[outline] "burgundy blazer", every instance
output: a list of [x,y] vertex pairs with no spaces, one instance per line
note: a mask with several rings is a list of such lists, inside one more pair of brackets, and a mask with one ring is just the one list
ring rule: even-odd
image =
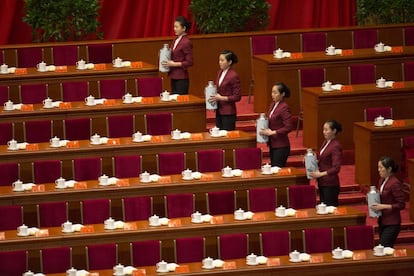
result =
[[290,146],[289,138],[288,137],[288,133],[292,131],[294,127],[291,114],[290,109],[288,105],[285,101],[280,101],[278,104],[271,117],[269,117],[270,113],[273,108],[275,103],[273,102],[270,106],[268,114],[269,128],[278,132],[274,135],[269,136],[269,141],[268,143],[271,148],[279,148],[286,147]]
[[217,91],[220,95],[228,97],[228,101],[218,101],[218,110],[221,115],[233,115],[237,113],[236,107],[235,103],[241,100],[241,96],[240,79],[238,74],[231,68],[229,68],[221,84],[218,85],[221,74],[223,70],[219,70],[216,81],[217,87]]
[[[339,179],[338,175],[341,167],[342,161],[342,147],[337,139],[332,139],[324,151],[319,156],[318,161],[319,171],[324,172],[322,171],[327,171],[328,175],[321,177],[317,179],[320,186],[340,186]],[[326,140],[321,148],[322,149],[326,142]]]
[[[171,79],[189,79],[187,68],[193,65],[193,55],[192,44],[187,35],[184,35],[179,42],[175,49],[171,53],[171,59],[175,62],[182,62],[182,67],[170,67],[169,75]],[[174,45],[176,39],[174,39],[171,45],[172,50]]]
[[[404,193],[402,190],[402,185],[397,176],[391,175],[388,180],[385,184],[381,193],[380,194],[380,199],[382,204],[392,204],[392,209],[381,210],[382,213],[381,218],[381,223],[384,225],[397,225],[401,223],[400,209],[402,211],[405,207],[405,200]],[[379,182],[378,191],[384,180],[382,177]]]

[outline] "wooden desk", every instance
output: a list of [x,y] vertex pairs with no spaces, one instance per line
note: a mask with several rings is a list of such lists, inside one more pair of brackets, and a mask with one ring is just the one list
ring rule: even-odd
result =
[[[30,191],[20,192],[13,192],[11,186],[0,186],[0,205],[20,205],[24,206],[24,214],[26,222],[36,223],[36,210],[35,205],[43,202],[62,201],[68,201],[71,211],[69,212],[70,220],[80,222],[79,211],[79,203],[81,200],[98,198],[111,198],[112,214],[116,217],[122,218],[121,199],[125,197],[138,196],[152,196],[154,203],[154,212],[160,215],[164,215],[165,209],[164,207],[163,196],[168,194],[193,193],[196,195],[196,204],[195,208],[201,212],[207,212],[205,194],[212,191],[233,190],[237,192],[237,206],[246,210],[248,209],[246,191],[251,188],[270,187],[277,189],[277,204],[287,206],[287,197],[286,188],[291,185],[305,185],[309,183],[303,169],[291,168],[291,175],[284,176],[275,174],[271,175],[263,175],[259,170],[245,171],[244,175],[238,177],[226,178],[222,177],[221,172],[205,173],[202,179],[189,181],[182,179],[181,175],[176,175],[166,176],[171,180],[167,183],[162,183],[162,181],[147,183],[140,182],[139,178],[134,178],[126,179],[130,186],[119,186],[115,185],[105,186],[100,186],[97,180],[91,181],[86,181],[86,189],[80,189],[69,188],[63,189],[55,189],[55,183],[45,184],[45,192],[34,192]],[[76,210],[75,214],[71,210]]]
[[[400,163],[402,159],[401,150],[401,137],[406,136],[413,135],[414,131],[414,119],[408,119],[403,121],[405,126],[395,126],[375,127],[373,122],[358,122],[354,123],[355,162],[355,181],[361,185],[369,186],[370,185],[375,185],[378,183],[379,177],[377,166],[379,158],[382,156],[389,156],[394,159],[397,163]],[[400,174],[398,177],[402,179]]]
[[[409,159],[408,162],[408,176],[410,183],[410,202],[413,203],[414,203],[414,159]],[[410,204],[410,220],[413,221],[414,221],[414,204]]]
[[31,181],[31,172],[30,163],[35,160],[63,160],[63,174],[64,178],[69,179],[73,178],[72,173],[72,165],[70,160],[77,158],[88,157],[103,157],[103,174],[112,175],[112,164],[111,157],[121,155],[142,155],[142,169],[153,173],[157,171],[156,160],[156,154],[162,152],[186,152],[187,166],[195,171],[195,160],[194,153],[199,150],[206,149],[221,149],[225,150],[225,157],[226,165],[233,166],[233,149],[237,148],[256,147],[256,136],[242,131],[235,131],[238,137],[221,137],[217,138],[211,137],[209,133],[198,133],[200,139],[195,138],[176,140],[172,140],[170,135],[157,136],[161,140],[154,142],[150,141],[146,142],[133,142],[131,137],[124,137],[119,139],[120,145],[92,145],[89,140],[83,140],[79,141],[79,148],[51,148],[49,143],[38,143],[39,150],[30,151],[28,150],[22,150],[12,151],[8,150],[6,145],[0,145],[0,162],[12,162],[27,163],[28,165],[26,173],[24,168],[25,164],[21,164],[21,178],[25,181]]
[[352,91],[343,92],[341,91],[323,92],[320,86],[302,89],[304,121],[303,119],[303,143],[305,147],[309,147],[315,149],[319,149],[324,140],[322,131],[323,123],[328,119],[334,119],[342,123],[343,131],[337,136],[344,149],[351,149],[354,147],[353,134],[353,122],[364,122],[364,109],[370,107],[389,106],[393,108],[393,118],[397,119],[414,118],[414,111],[412,104],[414,101],[414,82],[410,82],[404,82],[404,88],[386,88],[380,89],[375,87],[375,84],[352,85]]
[[180,218],[170,220],[170,225],[155,227],[149,226],[148,221],[135,221],[137,228],[136,230],[126,230],[122,229],[112,230],[105,230],[103,223],[91,225],[94,229],[92,233],[61,233],[61,227],[52,227],[47,229],[49,237],[36,237],[34,236],[22,237],[17,236],[17,230],[13,230],[5,231],[5,239],[0,241],[0,251],[25,249],[26,250],[34,250],[49,247],[65,246],[78,247],[96,243],[128,243],[134,241],[151,240],[155,239],[164,240],[170,240],[182,237],[198,236],[209,237],[215,237],[222,234],[237,233],[258,233],[266,231],[282,230],[299,231],[305,228],[312,228],[331,227],[336,228],[338,235],[343,234],[343,227],[350,225],[358,225],[365,224],[366,214],[350,207],[339,207],[334,214],[320,215],[316,214],[315,208],[298,210],[296,216],[280,218],[275,216],[274,212],[255,213],[252,220],[238,221],[234,220],[234,215],[230,214],[215,216],[213,220],[220,218],[223,222],[194,224],[189,217]]
[[206,121],[205,104],[205,100],[196,96],[188,95],[188,100],[168,101],[170,102],[161,101],[158,96],[144,99],[151,102],[124,104],[121,99],[115,100],[114,105],[106,105],[86,106],[84,102],[71,102],[71,108],[67,109],[59,108],[45,109],[42,104],[33,104],[33,111],[19,111],[21,110],[5,111],[3,109],[0,113],[0,122],[15,122],[15,139],[20,141],[24,139],[22,122],[30,120],[47,120],[49,119],[54,121],[54,135],[63,138],[63,124],[62,120],[70,118],[78,118],[85,117],[92,118],[92,132],[106,135],[107,129],[105,117],[111,115],[135,115],[135,129],[145,133],[145,125],[144,114],[169,112],[173,113],[173,129],[177,128],[183,131],[196,132],[201,132],[205,131]]
[[[266,112],[271,101],[271,88],[275,81],[279,81],[283,82],[291,89],[291,97],[287,100],[293,114],[298,114],[301,109],[299,105],[307,102],[303,97],[300,102],[300,82],[298,70],[302,68],[325,68],[326,72],[326,79],[336,83],[349,84],[348,70],[348,66],[352,64],[363,63],[370,63],[376,65],[376,72],[377,78],[383,76],[384,78],[399,81],[403,80],[403,76],[401,63],[414,60],[414,45],[407,47],[403,47],[403,53],[376,53],[373,48],[365,49],[353,49],[353,55],[341,55],[329,56],[322,52],[302,52],[302,58],[290,58],[276,59],[271,55],[257,55],[253,56],[254,96],[255,96],[254,107],[255,112]],[[288,48],[283,50],[290,51]]]
[[[158,76],[158,67],[152,64],[146,62],[142,62],[142,68],[125,67],[119,68],[114,68],[112,64],[105,64],[106,68],[103,70],[77,70],[75,65],[67,66],[67,72],[38,72],[36,68],[27,68],[27,74],[0,74],[0,85],[5,85],[10,86],[10,94],[11,98],[14,102],[18,102],[18,86],[27,83],[45,83],[49,84],[49,89],[52,96],[59,95],[56,90],[59,90],[59,83],[66,81],[85,81],[94,82],[105,79],[120,79],[131,80],[128,84],[128,91],[136,91],[134,82],[132,80],[140,77],[151,77]],[[98,88],[95,86],[90,87],[90,91],[93,91]]]
[[[189,269],[184,275],[235,275],[240,276],[265,275],[269,276],[274,275],[294,276],[299,275],[333,275],[338,276],[361,275],[372,275],[379,276],[400,275],[398,276],[410,275],[414,269],[414,250],[408,248],[402,251],[406,252],[405,256],[388,256],[380,257],[374,256],[372,250],[355,251],[353,255],[365,256],[365,258],[359,260],[347,259],[339,260],[333,259],[331,252],[325,253],[311,254],[311,258],[317,258],[323,260],[320,262],[306,262],[294,263],[290,262],[288,256],[273,256],[268,259],[278,264],[274,265],[269,264],[265,265],[250,266],[246,264],[245,258],[228,260],[225,262],[234,263],[234,268],[217,268],[209,270],[202,268],[201,262],[180,264]],[[155,265],[146,267],[139,267],[138,269],[145,270],[145,275],[163,275],[167,273],[157,273]],[[89,271],[99,273],[100,276],[113,276],[113,269],[109,270]],[[185,272],[168,272],[168,275],[181,275]],[[50,274],[50,276],[66,276],[65,272],[56,274]]]

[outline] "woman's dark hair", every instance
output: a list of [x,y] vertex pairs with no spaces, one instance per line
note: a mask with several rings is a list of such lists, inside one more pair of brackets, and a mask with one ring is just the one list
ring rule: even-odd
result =
[[237,63],[238,62],[238,58],[236,54],[233,52],[229,50],[224,50],[219,53],[223,55],[224,55],[227,61],[230,62],[231,60],[232,64],[231,62],[232,65]]
[[178,22],[182,27],[186,29],[186,32],[188,32],[192,25],[193,24],[189,21],[183,16],[178,16],[175,20],[175,22]]
[[379,159],[379,160],[384,167],[384,168],[388,169],[391,168],[391,172],[393,173],[396,173],[398,170],[398,166],[395,161],[391,158],[387,156],[384,156]]
[[342,125],[338,122],[335,120],[334,120],[331,119],[324,122],[328,124],[331,130],[336,130],[336,134],[337,134],[342,131]]
[[277,86],[278,88],[278,90],[281,94],[284,93],[284,97],[287,98],[291,97],[290,96],[290,89],[282,82],[277,82],[272,86]]

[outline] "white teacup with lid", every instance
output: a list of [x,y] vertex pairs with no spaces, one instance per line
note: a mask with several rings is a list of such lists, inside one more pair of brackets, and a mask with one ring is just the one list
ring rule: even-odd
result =
[[166,90],[160,94],[160,97],[162,101],[169,101],[170,99],[170,93]]
[[234,211],[234,219],[237,220],[244,220],[245,218],[244,213],[246,212],[242,209],[240,207],[239,209]]
[[134,133],[132,139],[133,137],[133,141],[142,141],[142,133],[138,131]]
[[35,273],[29,270],[30,271],[28,271],[24,273],[23,272],[23,276],[34,276],[35,274]]
[[42,61],[36,65],[37,70],[41,72],[43,72],[47,71],[47,66],[45,62],[43,61]]
[[125,269],[124,265],[120,264],[117,265],[113,267],[113,271],[114,275],[118,276],[122,276],[125,275]]
[[132,94],[128,93],[126,93],[126,94],[122,96],[122,99],[124,103],[132,103],[133,101],[133,99]]
[[280,205],[280,206],[276,208],[275,212],[276,216],[281,217],[285,217],[287,215],[286,212],[286,208],[284,206]]
[[57,188],[66,188],[66,181],[63,177],[59,177],[59,178],[55,180],[55,184]]
[[261,169],[263,174],[271,174],[271,165],[267,163],[263,165]]
[[280,48],[276,49],[273,53],[275,58],[282,58],[283,56],[283,50]]
[[331,46],[327,47],[325,52],[327,53],[325,54],[331,55],[335,55],[335,47],[333,45],[329,45]]
[[53,107],[53,101],[52,99],[48,97],[49,98],[44,99],[42,103],[43,103],[43,107],[45,108],[49,108]]
[[150,180],[150,174],[146,171],[145,171],[141,173],[140,176],[140,181],[143,182],[149,182]]
[[183,171],[182,172],[182,178],[186,180],[189,180],[193,179],[192,174],[192,170],[188,169],[187,169]]
[[375,45],[375,51],[378,52],[384,52],[385,48],[385,47],[384,43],[380,42],[379,43]]
[[16,191],[22,191],[23,189],[23,183],[22,181],[18,179],[19,180],[14,181],[12,184],[13,190]]
[[0,67],[0,72],[4,74],[7,74],[8,72],[8,65],[6,64],[2,64]]
[[296,262],[300,261],[300,252],[299,252],[296,250],[295,250],[289,254],[290,260],[294,262]]
[[114,59],[113,62],[114,67],[122,67],[122,59],[119,57],[118,57]]
[[18,142],[15,140],[13,139],[9,141],[8,140],[7,145],[9,150],[17,150],[18,148]]
[[253,253],[249,254],[251,255],[246,256],[246,264],[249,265],[256,265],[258,264],[257,260],[257,256]]
[[158,217],[155,213],[153,216],[149,217],[149,225],[152,226],[156,226],[160,225],[160,221],[159,218],[160,220],[159,215]]
[[334,258],[343,258],[343,249],[342,249],[339,247],[335,248],[333,251],[332,249],[332,254]]
[[65,222],[61,224],[62,232],[68,233],[73,232],[73,227],[72,222],[68,221]]
[[374,121],[374,125],[377,126],[385,126],[385,124],[384,117],[380,115],[381,116],[376,117]]
[[215,126],[209,130],[210,135],[215,137],[219,136],[220,132],[220,129],[217,127]]
[[13,110],[14,106],[13,102],[10,100],[8,100],[8,101],[4,103],[4,110]]
[[86,105],[93,106],[91,105],[95,105],[95,100],[94,96],[90,95],[89,96],[85,98],[85,101]]
[[86,62],[82,59],[76,62],[76,68],[81,70],[86,69]]
[[172,139],[180,139],[181,137],[181,131],[177,129],[176,129],[172,131],[171,134]]
[[101,138],[99,134],[94,134],[93,137],[92,135],[90,140],[92,144],[99,144],[101,143],[101,139],[99,138]]
[[50,139],[50,143],[51,147],[59,147],[60,145],[60,138],[59,138],[56,136]]
[[18,227],[17,228],[17,232],[19,236],[28,236],[29,234],[29,230],[28,226],[27,226],[24,224]]
[[99,185],[108,185],[109,183],[109,177],[106,175],[105,174],[101,175],[98,179],[99,183]]
[[383,247],[380,243],[379,245],[374,247],[374,254],[378,256],[381,256],[385,254],[384,247],[384,245]]
[[226,177],[228,177],[232,176],[232,168],[228,166],[226,166],[226,167],[222,169],[222,175]]
[[325,203],[322,202],[316,206],[316,212],[319,214],[323,214],[327,213],[327,211],[326,207],[327,207]]
[[208,258],[204,258],[202,261],[202,264],[203,268],[208,269],[214,268],[214,260],[210,257],[206,257]]
[[322,89],[325,91],[331,91],[332,89],[332,83],[329,81],[327,81],[322,84]]
[[66,271],[66,275],[69,276],[76,276],[77,274],[77,269],[76,269],[72,267]]
[[157,272],[168,272],[168,268],[167,264],[168,266],[167,262],[166,262],[163,260],[161,261],[156,264]]
[[110,217],[104,221],[104,228],[107,229],[111,229],[109,230],[115,229],[115,220],[111,217]]
[[191,216],[191,221],[195,223],[198,223],[203,222],[202,215],[199,211],[194,212]]
[[386,85],[386,80],[382,77],[378,79],[377,78],[376,83],[377,87],[382,88],[384,88]]

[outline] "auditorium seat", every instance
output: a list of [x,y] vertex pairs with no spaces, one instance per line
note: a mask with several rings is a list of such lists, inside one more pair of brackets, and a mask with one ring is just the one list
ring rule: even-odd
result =
[[349,68],[350,84],[363,84],[370,83],[374,84],[376,82],[375,75],[376,75],[375,70],[375,65],[373,64],[352,64],[347,68]]
[[287,187],[287,194],[288,198],[287,199],[289,208],[298,209],[311,208],[315,208],[316,204],[316,188],[312,185],[292,185]]
[[23,68],[36,67],[38,63],[39,63],[44,60],[44,53],[43,48],[39,47],[31,47],[29,48],[21,48],[15,49],[16,53],[17,61],[16,60],[17,67]]
[[72,82],[64,82],[60,83],[61,93],[61,97],[64,102],[72,102],[79,101],[84,102],[85,98],[89,96],[89,85],[88,81],[74,81]]
[[1,85],[0,86],[0,104],[4,104],[6,102],[10,99],[9,88],[9,86]]
[[122,79],[110,79],[106,80],[99,80],[98,82],[99,94],[101,98],[110,99],[122,99],[126,92],[126,80]]
[[231,214],[235,211],[236,207],[236,192],[232,190],[229,190],[225,191],[213,191],[206,193],[207,210],[208,214],[212,215],[227,214]]
[[249,239],[248,234],[240,233],[232,234],[220,235],[217,237],[218,251],[218,255],[220,259],[224,260],[241,258],[245,258],[249,253]]
[[72,247],[54,247],[52,248],[44,248],[40,249],[41,271],[45,274],[59,273],[63,273],[72,267]]
[[303,240],[303,244],[304,252],[311,254],[316,253],[331,252],[333,248],[333,228],[312,228],[310,229],[306,229],[302,230]]
[[40,83],[42,84],[23,84],[19,86],[20,94],[20,102],[23,104],[40,104],[44,101],[43,100],[47,98],[48,94],[48,84]]
[[197,171],[202,173],[211,172],[216,172],[221,171],[224,166],[224,150],[222,149],[211,149],[209,150],[199,150],[195,152],[196,161],[196,165]]
[[87,270],[111,269],[118,264],[118,244],[94,244],[86,246],[86,256]]
[[353,47],[354,49],[365,48],[374,48],[375,45],[379,42],[378,39],[378,33],[377,29],[362,29],[358,30],[354,30],[353,33]]
[[393,117],[392,107],[386,106],[382,106],[384,107],[377,107],[365,108],[364,111],[364,121],[367,122],[371,122],[376,120],[374,119],[381,115],[385,119],[392,119]]
[[0,186],[11,186],[13,182],[14,182],[20,178],[20,167],[19,163],[9,162],[7,163],[0,163]]
[[97,180],[102,174],[102,159],[98,157],[92,157],[88,158],[77,158],[72,160],[73,172],[74,180],[78,181]]
[[68,220],[68,202],[45,202],[37,204],[37,211],[38,227],[42,228],[47,227],[56,227],[61,226],[61,224]]
[[126,178],[139,177],[140,174],[142,170],[142,156],[140,155],[129,155],[127,156],[116,156],[112,157],[113,175],[118,178]]
[[191,217],[191,215],[195,210],[195,195],[191,193],[184,193],[182,194],[172,194],[164,195],[165,214],[168,218],[187,217]]
[[52,64],[56,66],[75,66],[79,58],[78,59],[79,46],[75,45],[62,45],[60,46],[54,46],[51,48],[53,60]]
[[80,202],[81,212],[81,216],[82,224],[103,224],[105,220],[111,217],[111,199],[90,199],[88,200],[83,200]]
[[131,241],[130,246],[131,262],[132,266],[136,267],[147,266],[153,266],[161,260],[162,249],[161,245],[161,241],[157,240],[146,240],[142,241],[138,241],[132,242]]
[[374,248],[374,229],[372,225],[357,225],[355,226],[348,226],[344,227],[344,232],[345,248],[352,251],[357,250],[366,250]]
[[147,220],[153,213],[153,198],[150,196],[134,196],[132,197],[128,197],[122,198],[122,203],[123,217],[124,221],[128,221]]
[[143,97],[159,97],[162,92],[163,86],[163,79],[160,77],[145,77],[143,78],[139,78],[135,79],[137,90],[137,95]]
[[302,42],[302,51],[305,52],[321,51],[325,51],[327,46],[327,36],[326,32],[310,32],[308,33],[303,33],[301,34]]
[[205,257],[205,238],[201,237],[186,237],[184,238],[174,239],[175,262],[179,264],[182,263],[197,262],[201,262]]
[[115,115],[107,116],[106,119],[107,129],[107,133],[108,137],[112,138],[123,137],[132,137],[132,135],[135,131],[135,119],[134,115],[130,114],[126,115]]
[[403,63],[404,81],[414,81],[414,62],[406,62],[404,63]]
[[249,211],[255,212],[274,211],[277,205],[277,193],[276,188],[270,187],[268,188],[252,188],[247,190],[248,208]]
[[262,149],[258,147],[254,148],[239,148],[233,149],[234,167],[235,168],[243,170],[260,169],[261,169],[262,163]]
[[20,227],[23,223],[23,206],[17,205],[9,205],[5,206],[0,206],[0,214],[2,214],[2,218],[0,221],[0,231],[12,230],[16,230],[19,225]]
[[[0,145],[7,145],[8,141],[12,140],[14,137],[14,123],[12,122],[4,122],[0,123]],[[0,181],[1,183],[1,179]]]
[[286,230],[281,230],[279,231],[271,231],[259,233],[261,253],[264,256],[277,256],[288,255],[291,251],[291,241],[290,232]]
[[185,171],[186,165],[186,153],[182,152],[161,152],[156,155],[157,170],[158,174],[162,176],[164,175],[181,174],[184,169]]
[[103,43],[99,44],[92,44],[86,45],[87,58],[87,62],[96,64],[99,63],[111,63],[112,65],[113,55],[113,45],[108,43]]
[[32,167],[33,181],[35,184],[54,183],[56,179],[60,178],[62,175],[62,161],[60,160],[37,160],[33,162],[32,163]]
[[92,119],[90,118],[68,118],[63,120],[63,127],[64,139],[71,140],[71,141],[80,140],[89,140],[91,136],[91,129]]
[[145,124],[145,130],[146,134],[153,135],[170,135],[172,130],[173,124],[173,114],[171,113],[147,113],[149,114],[144,114]]
[[53,121],[49,120],[42,120],[40,121],[25,121],[23,122],[24,134],[24,138],[25,142],[32,143],[48,143],[53,136]]
[[19,250],[17,251],[0,251],[0,275],[9,276],[19,276],[24,274],[28,269],[28,251],[24,250]]

